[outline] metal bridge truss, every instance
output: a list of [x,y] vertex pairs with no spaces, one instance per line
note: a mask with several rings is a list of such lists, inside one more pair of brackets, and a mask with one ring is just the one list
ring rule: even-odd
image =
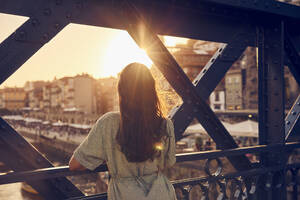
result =
[[[271,0],[156,0],[149,1],[139,0],[20,0],[0,0],[0,12],[30,17],[29,19],[4,41],[0,45],[0,84],[12,74],[27,60],[62,30],[68,23],[75,23],[127,30],[136,43],[147,51],[149,56],[182,99],[184,103],[170,114],[174,122],[177,141],[194,117],[199,121],[217,145],[218,150],[212,151],[177,155],[177,162],[206,159],[205,173],[209,176],[202,178],[196,178],[174,181],[174,187],[181,191],[183,199],[189,199],[190,193],[196,185],[201,190],[204,199],[215,199],[210,194],[212,186],[218,189],[218,199],[287,199],[286,187],[292,187],[293,198],[297,200],[297,179],[300,163],[287,163],[291,150],[300,147],[300,143],[295,142],[299,136],[300,127],[299,123],[300,95],[286,117],[284,113],[284,65],[288,66],[298,83],[300,82],[300,7]],[[231,66],[248,46],[258,47],[259,111],[259,146],[243,148],[239,148],[232,137],[205,102]],[[106,193],[87,197],[65,177],[89,172],[70,172],[67,167],[55,167],[5,121],[0,118],[0,160],[15,172],[0,176],[0,184],[15,182],[26,181],[46,199],[106,199]],[[219,49],[192,83],[159,39],[157,34],[191,38],[225,43]],[[223,169],[220,157],[227,157],[237,172],[228,174],[220,173]],[[259,153],[260,161],[254,164],[244,155],[248,153]],[[211,160],[216,160],[219,166],[215,172],[211,172],[210,166]],[[100,166],[94,172],[107,170],[107,166]],[[285,177],[292,177],[292,181],[286,182]]]

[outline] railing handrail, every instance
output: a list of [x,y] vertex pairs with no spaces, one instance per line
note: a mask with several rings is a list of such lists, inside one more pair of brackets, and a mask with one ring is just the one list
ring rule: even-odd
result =
[[[274,150],[279,151],[288,151],[296,148],[300,148],[300,142],[291,142],[286,144],[266,145],[260,145],[248,147],[242,147],[233,149],[223,150],[216,150],[199,152],[191,153],[184,153],[176,155],[176,162],[178,163],[187,161],[191,161],[207,159],[215,159],[220,157],[224,157],[233,156],[251,153],[258,153],[274,151]],[[103,164],[92,171],[88,170],[78,171],[70,171],[68,166],[64,166],[45,168],[28,171],[18,172],[11,172],[1,175],[0,176],[0,185],[4,184],[20,182],[44,179],[60,177],[80,175],[98,172],[104,172],[108,170],[107,165]]]

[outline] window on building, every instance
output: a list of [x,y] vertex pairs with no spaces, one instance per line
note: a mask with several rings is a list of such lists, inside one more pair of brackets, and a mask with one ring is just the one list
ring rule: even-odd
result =
[[220,104],[215,104],[214,107],[215,110],[220,110],[221,108]]
[[219,92],[215,92],[215,101],[220,101],[220,97]]

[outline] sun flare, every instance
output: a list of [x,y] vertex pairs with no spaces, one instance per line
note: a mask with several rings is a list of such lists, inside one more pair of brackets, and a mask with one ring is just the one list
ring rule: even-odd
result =
[[138,47],[138,46],[134,41],[129,35],[128,33],[124,31],[120,31],[112,41],[108,47],[107,47],[105,59],[100,70],[101,77],[113,76],[117,76],[118,73],[127,65],[133,62],[139,62],[146,65],[147,67],[151,67],[152,63],[151,59],[149,58],[144,50]]

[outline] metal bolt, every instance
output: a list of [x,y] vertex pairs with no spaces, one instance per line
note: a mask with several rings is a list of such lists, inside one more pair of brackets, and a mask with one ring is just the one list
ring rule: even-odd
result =
[[50,16],[51,14],[51,9],[47,8],[46,9],[45,8],[43,12],[45,16]]
[[54,25],[55,29],[59,29],[60,25],[61,24],[57,23]]
[[19,35],[19,39],[24,39],[26,36],[26,32],[24,31],[20,31]]
[[[67,13],[66,17],[67,19],[71,18],[71,13]],[[130,23],[129,26],[131,25]]]
[[48,33],[44,33],[43,36],[43,40],[47,40],[49,37]]
[[43,162],[42,161],[42,159],[40,158],[36,158],[36,162],[39,163]]
[[61,5],[62,4],[62,0],[56,0],[56,5]]
[[39,23],[40,22],[36,19],[32,19],[31,22],[31,23],[33,26],[37,26]]

